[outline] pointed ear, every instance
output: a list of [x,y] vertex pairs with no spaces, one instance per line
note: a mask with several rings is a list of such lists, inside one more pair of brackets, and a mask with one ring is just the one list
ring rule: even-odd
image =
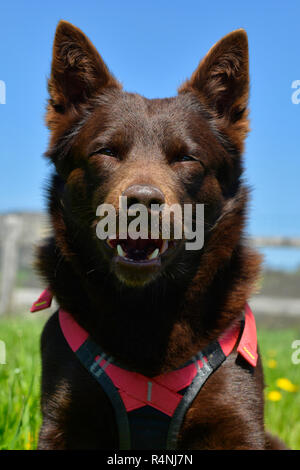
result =
[[57,27],[54,41],[51,74],[48,84],[50,99],[49,103],[53,110],[61,114],[65,112],[70,106],[76,106],[83,103],[103,87],[116,87],[120,88],[120,84],[116,80],[109,71],[106,65],[91,42],[80,29],[65,21],[60,21]]
[[249,90],[248,42],[246,33],[242,28],[229,34],[215,44],[201,62],[189,80],[188,80],[180,87],[179,92],[193,91],[197,94],[202,102],[209,108],[213,115],[218,120],[217,124],[230,135],[238,146],[241,146],[248,129],[247,109]]

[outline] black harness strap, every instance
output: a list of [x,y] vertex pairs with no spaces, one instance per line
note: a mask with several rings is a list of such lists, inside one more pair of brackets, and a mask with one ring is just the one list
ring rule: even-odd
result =
[[[80,347],[76,352],[76,354],[80,361],[93,376],[102,387],[109,399],[113,407],[117,424],[119,437],[119,450],[127,450],[131,448],[129,422],[127,412],[121,397],[117,389],[109,377],[105,372],[105,368],[109,362],[113,362],[112,357],[109,357],[104,353],[100,349],[89,337]],[[101,358],[105,358],[107,362],[104,367],[100,367]],[[99,361],[95,361],[95,357],[99,355],[100,357]]]
[[[197,354],[193,359],[197,366],[198,371],[191,384],[184,393],[183,397],[175,411],[172,417],[169,429],[166,446],[167,450],[174,450],[177,448],[179,432],[187,411],[197,395],[209,377],[222,363],[226,358],[218,342],[215,342],[209,346],[206,350]],[[197,360],[201,359],[203,366],[200,368]],[[206,363],[204,357],[208,358]]]

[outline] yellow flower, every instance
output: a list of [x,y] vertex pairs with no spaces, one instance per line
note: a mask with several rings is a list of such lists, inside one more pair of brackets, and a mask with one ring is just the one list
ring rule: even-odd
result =
[[29,442],[28,441],[25,445],[25,449],[28,450],[32,449],[31,448],[31,443]]
[[269,392],[268,391],[267,398],[268,400],[273,401],[279,401],[282,397],[281,393],[278,391],[274,390]]
[[274,359],[269,359],[267,362],[267,367],[271,368],[272,369],[276,368],[277,366],[277,361]]
[[25,443],[25,448],[26,450],[30,450],[32,448],[33,440],[33,436],[29,431],[28,436],[28,440],[26,444]]
[[278,380],[277,378],[276,385],[281,389],[290,392],[295,392],[297,391],[299,387],[293,384],[289,379],[285,378],[279,378]]

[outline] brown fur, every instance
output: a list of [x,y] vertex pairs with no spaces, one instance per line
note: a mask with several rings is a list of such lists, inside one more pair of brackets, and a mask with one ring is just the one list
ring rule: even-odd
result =
[[[49,82],[50,97],[46,121],[52,133],[47,156],[54,163],[54,172],[49,188],[49,208],[54,234],[39,250],[37,266],[61,306],[73,316],[107,352],[138,372],[151,376],[175,369],[219,335],[240,316],[256,281],[260,263],[259,256],[248,247],[243,235],[249,191],[242,179],[242,151],[248,128],[247,106],[249,85],[247,36],[243,30],[234,31],[217,43],[202,61],[190,79],[182,85],[175,98],[148,100],[140,95],[124,92],[86,36],[78,29],[66,22],[60,22],[55,36],[51,76]],[[205,203],[205,246],[200,252],[188,252],[181,249],[157,272],[148,275],[123,271],[118,273],[95,232],[96,208],[102,201],[117,205],[118,198],[126,188],[137,183],[155,186],[161,190],[167,203]],[[82,367],[62,336],[56,314],[48,321],[42,336],[42,356],[43,362],[42,399],[43,421],[39,442],[39,449],[118,448],[118,438],[111,405],[97,383]],[[261,363],[253,370],[235,351],[210,378],[186,415],[180,435],[179,447],[183,449],[264,449],[281,446],[265,434],[263,408],[263,380]],[[96,154],[98,147],[111,147],[117,158]],[[179,158],[183,155],[194,155],[196,160],[184,162]]]

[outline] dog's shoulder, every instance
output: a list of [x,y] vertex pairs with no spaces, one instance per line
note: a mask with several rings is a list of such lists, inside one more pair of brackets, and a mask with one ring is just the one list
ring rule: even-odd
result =
[[63,337],[59,323],[58,312],[57,311],[51,315],[46,322],[43,329],[41,337],[41,351],[43,352],[47,350],[53,343],[56,346],[62,343]]
[[43,370],[50,372],[50,376],[65,376],[67,370],[76,367],[77,361],[72,350],[70,348],[65,339],[60,326],[58,312],[57,311],[48,319],[42,332],[40,345],[41,351]]

